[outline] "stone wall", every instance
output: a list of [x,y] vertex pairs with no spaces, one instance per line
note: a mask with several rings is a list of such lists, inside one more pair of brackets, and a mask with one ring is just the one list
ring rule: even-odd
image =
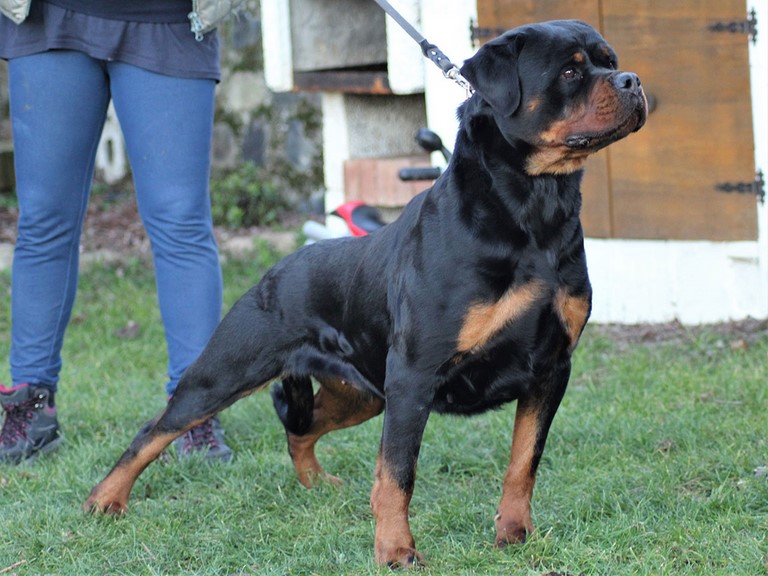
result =
[[241,14],[228,20],[219,30],[222,47],[222,81],[218,88],[214,136],[213,169],[218,170],[234,169],[243,162],[251,162],[263,168],[265,176],[278,185],[294,205],[302,205],[313,193],[322,191],[323,182],[322,165],[322,120],[319,95],[304,93],[272,93],[264,80],[260,13],[258,2],[250,1],[246,10]]
[[[294,206],[302,207],[313,194],[322,191],[322,124],[319,95],[297,93],[271,93],[263,79],[261,24],[258,0],[249,0],[241,13],[226,20],[219,29],[222,51],[222,80],[217,89],[217,93],[212,163],[215,177],[222,172],[236,169],[245,162],[251,162],[262,168],[264,177],[277,185]],[[97,156],[97,180],[108,183],[118,182],[129,178],[129,167],[125,159],[119,126],[114,114],[110,113]],[[10,147],[11,137],[8,117],[6,64],[0,60],[0,189],[11,187]]]
[[11,137],[11,129],[9,120],[7,74],[7,66],[5,61],[0,60],[0,193],[11,189],[13,185],[13,163]]

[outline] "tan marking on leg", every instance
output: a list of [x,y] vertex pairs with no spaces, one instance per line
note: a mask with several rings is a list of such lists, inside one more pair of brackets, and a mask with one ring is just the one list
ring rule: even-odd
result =
[[591,308],[591,304],[590,299],[586,296],[570,296],[565,289],[560,289],[557,293],[554,302],[555,309],[569,337],[571,350],[575,349],[581,334],[589,316]]
[[86,512],[95,511],[113,514],[120,514],[125,512],[128,508],[127,504],[131,490],[136,480],[146,467],[159,456],[162,452],[178,435],[174,434],[157,435],[139,449],[133,458],[121,459],[108,475],[94,488],[83,507]]
[[316,458],[314,447],[319,438],[332,431],[357,425],[379,414],[383,409],[383,401],[377,398],[366,397],[351,386],[338,379],[322,379],[321,388],[315,396],[312,424],[307,432],[300,436],[288,433],[289,452],[300,483],[308,488],[315,484],[318,479],[340,484],[340,479],[327,473]]
[[470,307],[464,318],[463,324],[459,333],[457,347],[459,352],[468,352],[482,348],[493,336],[511,322],[520,317],[544,294],[544,285],[539,281],[533,280],[523,285],[507,291],[498,301],[488,304],[475,304]]
[[528,534],[532,533],[534,529],[530,513],[530,505],[535,483],[534,456],[535,446],[538,434],[538,416],[536,411],[518,406],[514,426],[511,459],[504,478],[502,496],[495,520],[497,531],[495,544],[500,547],[510,543],[525,542]]
[[412,494],[403,491],[387,469],[380,454],[376,466],[375,479],[371,495],[371,505],[376,522],[375,541],[375,559],[378,564],[394,567],[406,567],[416,563],[423,564],[423,557],[415,550],[415,542],[410,529],[408,518],[409,506]]

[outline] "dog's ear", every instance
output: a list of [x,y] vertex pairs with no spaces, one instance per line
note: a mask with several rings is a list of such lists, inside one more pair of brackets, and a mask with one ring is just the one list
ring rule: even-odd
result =
[[511,116],[518,109],[521,99],[521,89],[518,70],[518,57],[524,43],[524,36],[520,34],[513,34],[509,33],[486,44],[472,57],[465,62],[461,69],[461,73],[472,85],[475,89],[491,106],[495,112],[503,116]]

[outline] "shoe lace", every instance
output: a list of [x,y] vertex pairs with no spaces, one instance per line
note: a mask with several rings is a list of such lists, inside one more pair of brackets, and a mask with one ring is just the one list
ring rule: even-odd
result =
[[219,444],[214,432],[214,423],[212,418],[189,430],[186,434],[183,446],[184,450],[198,450],[204,448],[216,448]]
[[0,445],[7,446],[12,446],[20,439],[24,441],[27,437],[26,431],[31,420],[34,415],[33,410],[37,402],[37,398],[33,398],[24,402],[3,404],[3,408],[6,413],[2,429],[0,432]]

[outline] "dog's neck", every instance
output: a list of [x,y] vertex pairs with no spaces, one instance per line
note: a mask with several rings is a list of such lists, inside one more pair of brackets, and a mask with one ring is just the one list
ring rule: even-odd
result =
[[554,241],[566,234],[572,234],[574,225],[578,226],[578,218],[581,205],[580,186],[582,171],[559,175],[551,174],[529,175],[524,168],[532,147],[524,142],[512,143],[502,135],[487,104],[474,97],[460,108],[460,125],[455,146],[454,158],[461,158],[452,164],[451,177],[457,179],[458,190],[471,190],[472,194],[459,198],[463,211],[474,225],[482,229],[482,222],[503,220],[512,235],[524,239],[535,238],[540,245]]

